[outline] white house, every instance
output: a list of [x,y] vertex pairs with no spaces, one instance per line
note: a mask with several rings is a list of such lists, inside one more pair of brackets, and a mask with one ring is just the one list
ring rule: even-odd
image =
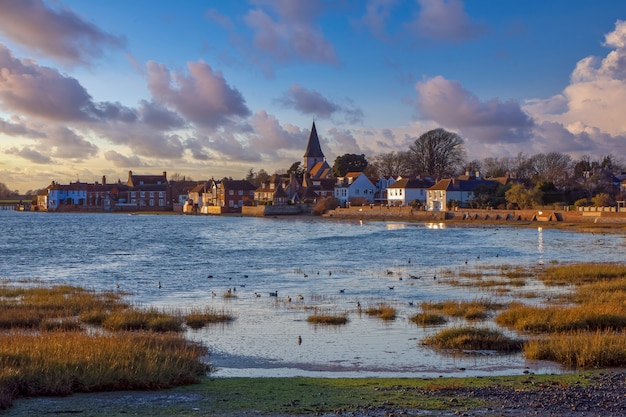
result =
[[416,200],[422,204],[426,204],[428,189],[434,185],[433,181],[417,178],[403,178],[398,180],[387,188],[387,200],[389,205],[400,206],[408,205],[409,204]]
[[362,172],[349,172],[343,177],[339,177],[336,179],[334,191],[334,197],[338,199],[341,206],[344,206],[353,199],[363,199],[370,203],[374,203],[374,196],[376,192],[376,187],[368,177]]
[[397,177],[390,175],[388,176],[384,176],[378,179],[376,183],[377,190],[375,196],[375,202],[386,202],[387,200],[388,193],[387,191],[388,187],[395,183],[399,179],[402,177]]

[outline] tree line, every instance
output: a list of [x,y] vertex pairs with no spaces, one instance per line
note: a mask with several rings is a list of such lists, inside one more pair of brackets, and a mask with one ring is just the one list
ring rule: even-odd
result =
[[[476,193],[473,204],[477,207],[494,207],[525,208],[548,204],[571,205],[614,205],[616,200],[626,200],[615,183],[615,173],[621,173],[624,168],[623,164],[610,154],[595,160],[588,155],[575,160],[566,153],[553,152],[528,155],[521,152],[514,156],[488,157],[481,160],[467,160],[463,139],[458,134],[439,128],[423,133],[404,151],[396,151],[375,155],[368,160],[363,154],[345,154],[337,157],[332,167],[333,176],[340,177],[351,171],[364,172],[371,178],[380,178],[386,176],[418,176],[436,181],[457,176],[468,172],[474,175],[478,172],[482,178],[495,178],[508,176],[514,180],[506,185],[480,186]],[[289,168],[275,172],[287,176],[294,172],[301,180],[304,171],[300,162],[294,162]],[[256,174],[251,168],[246,179],[258,184],[271,176],[262,169]]]

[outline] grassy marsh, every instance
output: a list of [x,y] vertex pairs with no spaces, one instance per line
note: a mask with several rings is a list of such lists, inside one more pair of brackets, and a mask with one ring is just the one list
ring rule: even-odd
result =
[[17,396],[66,395],[76,392],[137,389],[157,389],[198,382],[200,377],[211,369],[201,359],[209,353],[203,346],[185,340],[181,332],[183,317],[155,309],[137,309],[124,302],[120,293],[99,293],[72,286],[57,286],[50,288],[19,288],[4,286],[0,288],[0,326],[3,330],[0,335],[0,409],[9,407]]

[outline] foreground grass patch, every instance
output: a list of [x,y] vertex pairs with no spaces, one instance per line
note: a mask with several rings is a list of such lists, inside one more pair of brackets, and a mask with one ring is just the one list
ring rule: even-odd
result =
[[20,289],[0,287],[0,325],[4,330],[0,335],[0,409],[9,407],[17,396],[66,395],[73,393],[105,390],[158,389],[196,382],[210,369],[201,359],[207,354],[206,348],[183,339],[180,316],[152,309],[143,310],[132,308],[122,301],[118,293],[97,293],[74,287],[61,286],[47,289],[41,288]]
[[485,328],[465,327],[458,327],[443,330],[438,333],[423,340],[423,344],[441,349],[462,350],[495,350],[501,352],[517,352],[522,350],[522,342],[508,337],[504,335],[499,331]]
[[554,361],[573,369],[585,369],[615,367],[626,367],[626,333],[613,331],[596,331],[594,332],[585,332],[563,333],[531,341],[526,344],[524,350],[525,356],[530,359]]

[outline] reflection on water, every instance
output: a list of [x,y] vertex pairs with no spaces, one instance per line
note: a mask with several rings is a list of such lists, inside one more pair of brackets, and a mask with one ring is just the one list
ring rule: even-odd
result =
[[544,248],[543,234],[543,230],[542,226],[537,228],[538,234],[538,241],[537,245],[538,255],[539,257],[538,262],[539,264],[543,264],[544,262],[543,258]]
[[[78,285],[99,290],[126,291],[137,304],[180,309],[208,306],[227,310],[237,318],[233,323],[188,332],[189,337],[209,345],[217,376],[415,376],[517,374],[528,368],[536,372],[555,372],[559,369],[549,364],[526,361],[521,355],[496,355],[492,354],[449,356],[421,346],[421,340],[442,328],[417,326],[408,320],[424,301],[469,300],[485,296],[496,301],[541,302],[542,297],[532,300],[523,296],[524,291],[540,293],[545,290],[540,282],[529,280],[526,286],[499,293],[476,287],[450,285],[445,278],[456,279],[465,271],[497,270],[505,266],[536,266],[539,261],[621,261],[623,237],[595,235],[593,245],[587,245],[588,235],[550,229],[489,227],[481,228],[456,227],[440,223],[367,222],[293,218],[272,219],[232,217],[68,214],[0,212],[0,280],[7,282]],[[306,320],[314,309],[348,314],[347,325],[330,327],[310,325]],[[397,309],[397,319],[387,323],[361,313],[383,301]],[[232,298],[222,297],[230,288]],[[451,326],[465,323],[456,319]]]

